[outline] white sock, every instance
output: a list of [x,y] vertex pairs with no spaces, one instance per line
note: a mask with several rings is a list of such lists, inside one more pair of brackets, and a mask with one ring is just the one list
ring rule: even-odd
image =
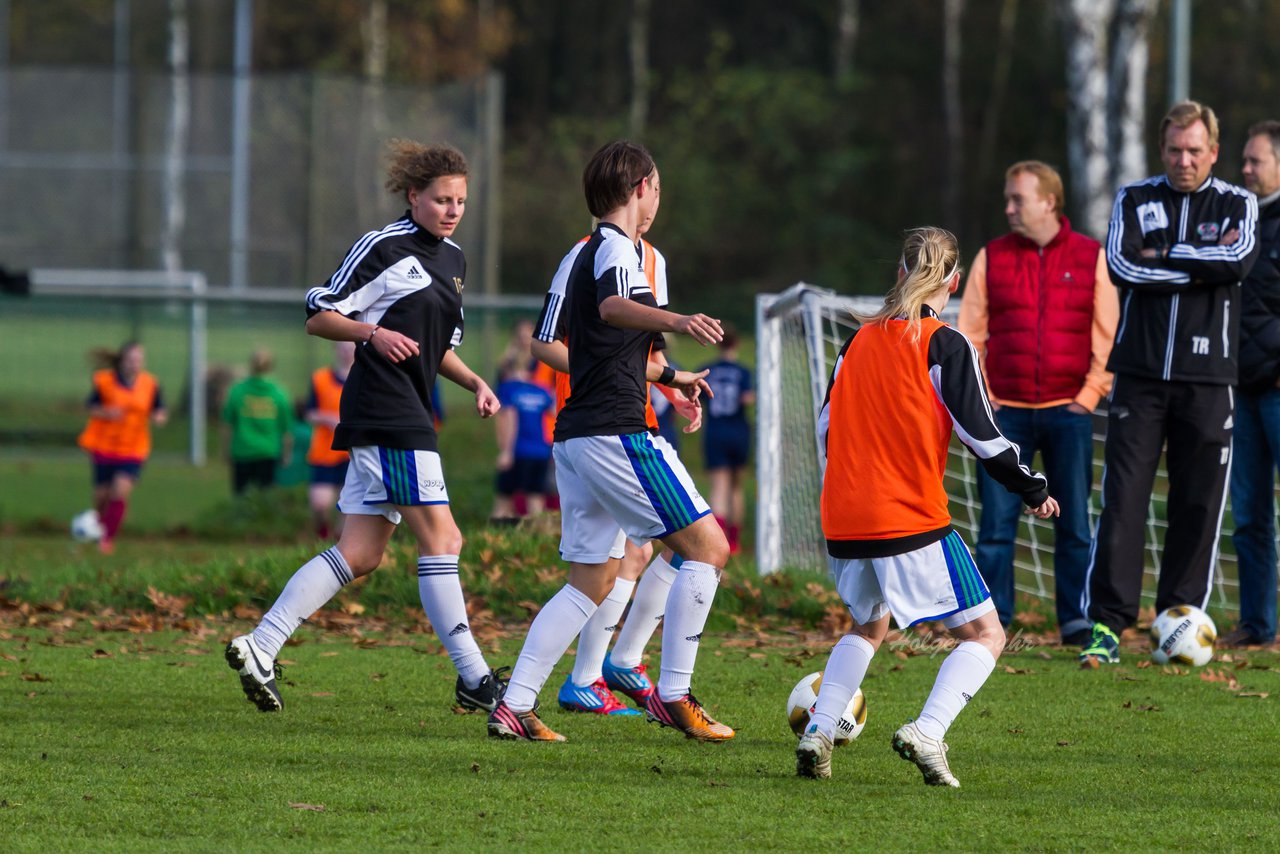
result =
[[435,631],[448,653],[458,673],[468,688],[475,688],[489,672],[489,668],[470,630],[465,601],[458,573],[458,555],[453,555],[419,556],[417,563],[420,599],[425,612]]
[[844,636],[833,648],[825,668],[814,712],[810,719],[810,727],[817,726],[818,731],[834,739],[838,720],[864,679],[875,649],[867,640],[860,636],[850,634]]
[[657,688],[660,700],[668,701],[675,700],[689,693],[692,675],[702,634],[719,581],[720,570],[710,564],[687,560],[682,563],[669,593],[663,629],[662,655],[660,677]]
[[642,576],[636,588],[630,612],[617,638],[610,656],[611,663],[618,667],[628,668],[638,666],[641,662],[644,650],[663,617],[671,587],[677,576],[677,570],[659,554],[651,563]]
[[571,677],[573,684],[582,687],[589,686],[602,677],[602,665],[611,639],[618,629],[617,625],[636,586],[635,580],[618,578],[610,593],[600,604],[580,632],[574,666]]
[[275,602],[252,633],[254,643],[273,659],[299,625],[332,599],[343,586],[353,581],[353,575],[343,556],[335,546],[315,556],[295,572]]
[[587,595],[567,583],[546,604],[534,619],[510,678],[504,699],[511,711],[522,712],[532,709],[540,691],[555,665],[596,609],[596,605]]
[[987,648],[976,642],[970,641],[959,644],[947,657],[941,666],[932,691],[916,721],[917,728],[927,737],[941,740],[957,716],[982,686],[993,671],[996,661]]

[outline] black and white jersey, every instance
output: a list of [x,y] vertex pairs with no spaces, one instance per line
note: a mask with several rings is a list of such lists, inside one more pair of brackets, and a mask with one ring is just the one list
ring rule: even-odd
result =
[[[1107,238],[1106,257],[1112,279],[1120,291],[1121,312],[1107,369],[1113,372],[1160,380],[1232,384],[1236,383],[1242,278],[1247,276],[1258,254],[1258,209],[1255,197],[1245,189],[1212,177],[1191,193],[1173,190],[1166,176],[1158,176],[1123,187],[1116,196]],[[1164,259],[1142,258],[1143,249],[1168,250]],[[1233,243],[1223,245],[1219,242],[1233,230],[1239,233]]]
[[438,238],[418,226],[407,212],[402,218],[357,240],[326,285],[311,289],[307,295],[308,317],[326,309],[403,334],[419,343],[420,353],[399,363],[391,363],[366,344],[359,346],[341,398],[340,417],[333,445],[337,450],[366,445],[419,450],[438,450],[430,397],[441,361],[450,348],[460,345],[463,333],[462,294],[467,267],[462,250],[452,240]]
[[645,406],[647,397],[646,366],[656,333],[615,327],[601,319],[598,305],[610,296],[621,296],[651,307],[659,306],[635,246],[621,229],[604,222],[587,240],[575,244],[562,262],[546,298],[534,335],[545,342],[564,340],[569,350],[570,395],[556,419],[555,440],[601,435],[621,435],[646,431]]

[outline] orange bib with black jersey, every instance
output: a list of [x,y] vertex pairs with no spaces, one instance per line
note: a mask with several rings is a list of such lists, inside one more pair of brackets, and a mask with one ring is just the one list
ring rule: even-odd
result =
[[[656,253],[654,248],[648,241],[641,239],[644,271],[650,288],[656,297],[657,293],[656,264]],[[552,370],[555,380],[556,403],[554,412],[558,413],[562,409],[570,394],[570,378],[568,374]],[[657,415],[647,394],[646,395],[645,412],[646,424],[652,430],[659,429]],[[652,384],[645,384],[647,393]],[[652,357],[652,348],[649,355]]]
[[829,403],[828,459],[821,499],[821,514],[824,536],[829,540],[890,540],[942,529],[952,524],[943,483],[953,422],[931,383],[928,362],[929,341],[944,324],[935,318],[924,317],[918,342],[905,335],[906,321],[866,324],[856,333],[837,372]]
[[121,410],[124,414],[116,420],[92,417],[78,439],[79,446],[94,454],[125,460],[145,460],[151,451],[150,418],[153,411],[158,387],[158,383],[153,375],[144,371],[139,373],[132,386],[127,387],[121,384],[117,373],[113,368],[94,372],[92,379],[99,406]]
[[[349,454],[345,451],[333,449],[334,428],[325,424],[313,424],[310,444],[307,456],[307,461],[309,465],[330,466],[341,464],[349,459]],[[343,386],[335,376],[331,368],[322,368],[312,374],[311,381],[316,403],[315,410],[338,417]]]

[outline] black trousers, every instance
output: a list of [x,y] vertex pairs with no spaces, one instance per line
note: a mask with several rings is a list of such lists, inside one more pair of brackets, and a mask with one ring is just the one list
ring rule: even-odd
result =
[[1165,450],[1169,482],[1167,508],[1168,527],[1160,556],[1156,611],[1186,603],[1202,608],[1207,603],[1217,562],[1217,548],[1230,471],[1233,394],[1231,386],[1162,381],[1117,374],[1110,399],[1102,481],[1103,507],[1095,534],[1086,585],[1087,615],[1118,633],[1136,621],[1142,587],[1148,508],[1161,451]]
[[265,489],[271,487],[274,483],[278,461],[275,457],[266,459],[238,460],[232,460],[232,469],[233,491],[234,495],[241,495],[250,487]]

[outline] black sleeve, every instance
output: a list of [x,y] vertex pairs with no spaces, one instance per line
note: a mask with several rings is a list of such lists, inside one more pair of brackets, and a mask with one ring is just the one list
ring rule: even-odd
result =
[[1199,245],[1188,243],[1177,243],[1170,247],[1165,264],[1168,268],[1184,272],[1196,281],[1214,284],[1241,281],[1248,275],[1259,255],[1257,201],[1253,194],[1223,193],[1222,230],[1223,235],[1235,227],[1239,233],[1235,242],[1227,245]]
[[[1111,278],[1118,287],[1126,287],[1152,294],[1180,292],[1190,287],[1192,279],[1189,273],[1156,265],[1155,259],[1143,258],[1140,253],[1147,245],[1139,220],[1139,199],[1135,197],[1133,186],[1120,189],[1115,199],[1106,242],[1106,259]],[[1167,217],[1162,204],[1155,212]],[[1167,223],[1161,229],[1167,230]]]
[[942,327],[931,337],[928,356],[931,376],[935,390],[951,417],[954,429],[962,442],[972,451],[989,475],[1011,492],[1019,496],[1027,506],[1037,507],[1048,499],[1047,478],[1019,463],[1019,448],[1001,434],[992,414],[976,352],[971,343],[963,334],[951,327]]

